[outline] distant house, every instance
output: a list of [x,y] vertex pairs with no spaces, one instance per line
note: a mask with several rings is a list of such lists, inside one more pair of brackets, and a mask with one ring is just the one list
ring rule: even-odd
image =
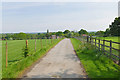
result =
[[86,34],[82,34],[83,38],[84,37],[88,36]]
[[58,39],[61,37],[57,36],[57,40]]
[[52,39],[56,39],[56,35],[52,35]]

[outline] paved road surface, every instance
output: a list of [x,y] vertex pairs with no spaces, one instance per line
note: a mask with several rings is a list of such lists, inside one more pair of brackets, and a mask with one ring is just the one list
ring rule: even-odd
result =
[[42,58],[42,60],[31,69],[31,71],[26,74],[27,78],[85,78],[86,76],[84,72],[83,71],[82,67],[80,65],[80,61],[75,54],[73,47],[71,43],[70,39],[65,39],[63,40],[57,44],[54,48],[50,50],[44,58]]

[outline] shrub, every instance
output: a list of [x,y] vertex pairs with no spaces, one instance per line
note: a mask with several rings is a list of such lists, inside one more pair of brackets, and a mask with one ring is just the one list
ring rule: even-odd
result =
[[28,56],[29,50],[27,46],[26,45],[23,49],[24,57],[26,58]]

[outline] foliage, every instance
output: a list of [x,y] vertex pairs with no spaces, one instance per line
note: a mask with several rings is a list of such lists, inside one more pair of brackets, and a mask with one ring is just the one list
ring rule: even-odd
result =
[[104,33],[104,37],[110,36],[110,28],[107,28],[105,32]]
[[25,33],[21,32],[17,34],[14,34],[13,37],[14,41],[15,39],[20,40],[26,39],[26,35],[27,36]]
[[104,35],[104,31],[98,31],[94,34],[100,37],[103,37]]
[[26,45],[23,49],[24,57],[26,58],[28,56],[29,50],[27,46]]
[[65,37],[70,38],[71,36],[71,32],[68,30],[66,30],[62,33],[64,33]]
[[95,32],[89,32],[89,34],[88,32],[89,36],[95,36]]
[[62,31],[58,31],[57,33],[56,31],[56,36],[62,36],[63,32]]
[[78,32],[81,36],[81,34],[88,34],[88,32],[86,30],[82,29]]
[[113,21],[111,25],[109,25],[110,30],[110,34],[113,36],[120,36],[120,17],[116,18],[115,17],[114,23]]
[[66,30],[62,33],[67,34],[71,32],[68,30]]
[[47,31],[46,36],[48,40],[50,36],[48,28]]
[[100,79],[107,78],[114,78],[114,80],[118,80],[118,77],[120,80],[120,66],[119,66],[116,64],[111,60],[103,54],[102,53],[101,51],[95,50],[97,49],[93,46],[89,44],[85,43],[84,44],[80,41],[76,39],[72,38],[71,40],[74,48],[77,54],[80,59],[81,62],[85,69],[86,73],[87,73],[89,78],[96,78],[96,80],[98,79],[102,80]]

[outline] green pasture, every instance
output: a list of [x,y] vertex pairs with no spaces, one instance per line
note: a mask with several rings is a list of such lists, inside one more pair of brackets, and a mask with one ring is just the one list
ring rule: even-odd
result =
[[[6,41],[2,41],[0,45],[2,52],[2,56],[1,55],[0,57],[2,57],[2,76],[4,78],[12,78],[17,77],[20,71],[25,70],[23,69],[29,66],[36,60],[40,58],[40,56],[44,55],[51,47],[58,43],[61,39],[57,40],[59,39],[52,39],[52,42],[51,39],[42,39],[42,48],[41,45],[41,41],[40,39],[36,39],[36,53],[35,50],[35,39],[32,40],[28,40],[28,42],[29,56],[26,58],[24,58],[23,51],[23,49],[26,45],[26,41],[24,40],[9,40],[7,41],[8,47],[8,64],[6,69],[6,65],[5,67],[6,63]],[[24,66],[21,65],[24,64]],[[31,59],[32,57],[32,61]],[[17,73],[16,71],[17,69]]]
[[[106,40],[110,41],[110,40],[114,42],[120,42],[120,37],[97,37],[97,39]],[[112,47],[116,49],[119,49],[119,47],[120,45],[115,43],[112,43]],[[119,56],[119,52],[113,49],[112,49],[112,54],[115,54],[115,55]],[[105,47],[105,49],[106,51],[110,52],[110,48],[107,47]],[[105,41],[105,45],[110,46],[110,42],[107,42]],[[101,44],[103,44],[103,41],[100,41]],[[99,43],[99,41],[98,40],[96,40],[97,43]],[[98,44],[96,44],[97,46],[99,46]],[[102,48],[102,46],[100,46]],[[94,43],[95,46],[95,43]],[[94,40],[95,41],[95,40]],[[109,54],[108,55],[109,55]],[[114,57],[114,56],[113,57]]]
[[111,40],[116,42],[120,42],[119,39],[120,41],[120,37],[96,37],[99,39],[107,40]]
[[119,66],[112,61],[112,60],[105,56],[102,52],[98,50],[93,46],[87,43],[84,43],[79,40],[75,39],[76,38],[71,38],[71,41],[76,52],[76,53],[80,59],[81,62],[87,74],[90,79],[92,78],[94,80],[94,79],[97,80],[103,80],[105,79],[112,80],[110,79],[115,80],[120,80],[120,66]]

